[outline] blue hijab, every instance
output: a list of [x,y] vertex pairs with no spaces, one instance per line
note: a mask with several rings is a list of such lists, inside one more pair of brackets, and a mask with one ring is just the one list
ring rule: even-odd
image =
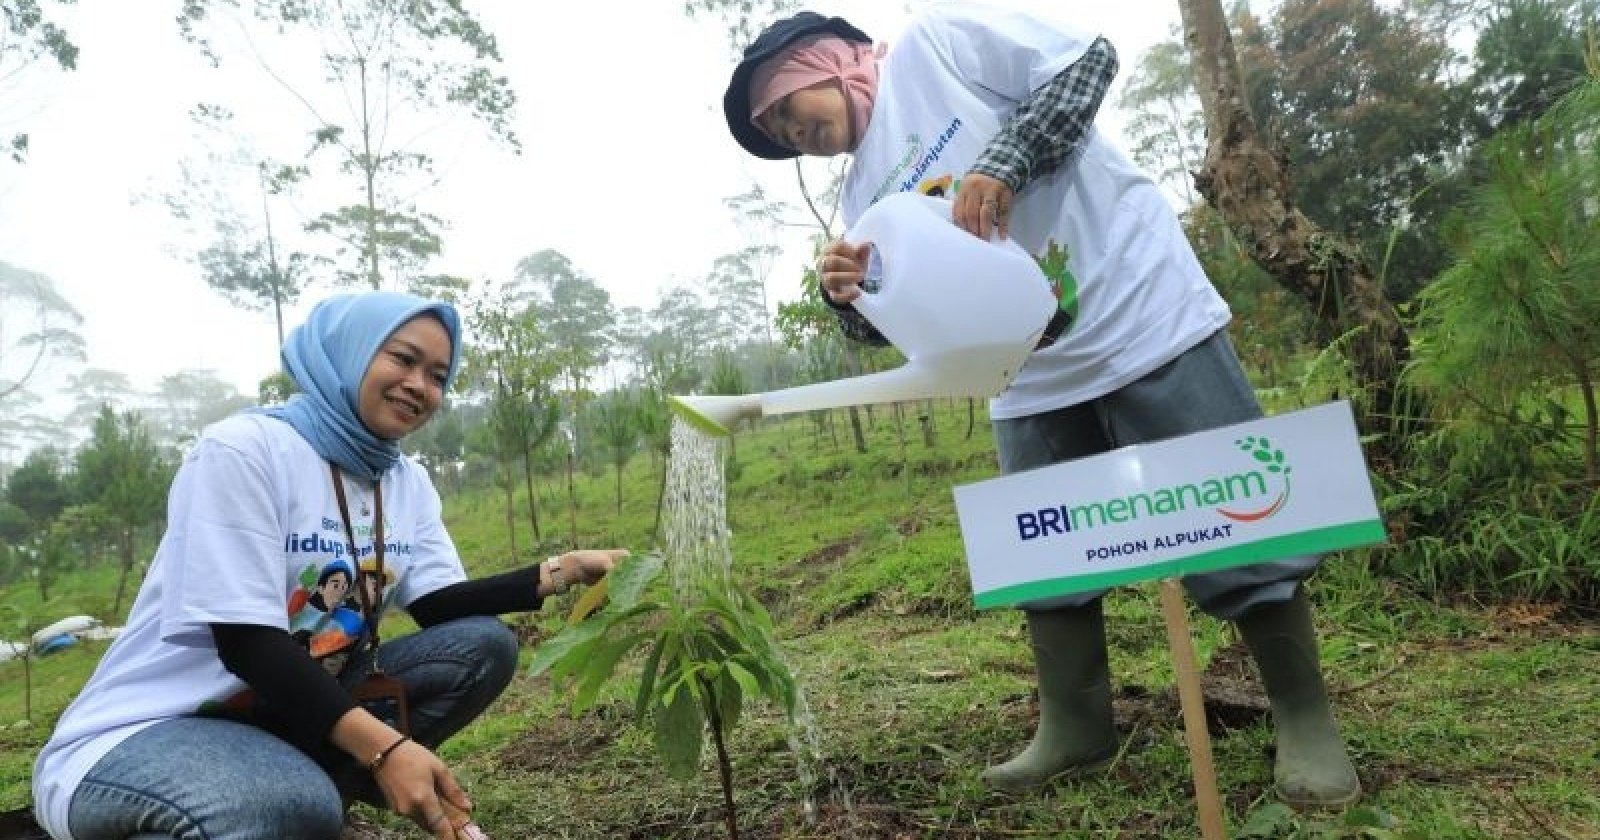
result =
[[367,429],[358,414],[359,387],[372,360],[395,330],[419,315],[430,314],[442,321],[451,342],[450,361],[445,389],[458,368],[460,357],[460,320],[453,306],[398,292],[376,291],[335,295],[316,304],[306,321],[291,332],[282,349],[282,364],[301,390],[285,404],[264,409],[266,414],[289,423],[323,457],[352,475],[375,481],[400,458],[397,442],[380,439]]

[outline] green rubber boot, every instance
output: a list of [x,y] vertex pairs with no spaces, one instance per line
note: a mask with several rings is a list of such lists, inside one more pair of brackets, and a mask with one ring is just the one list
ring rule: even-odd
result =
[[1236,622],[1256,661],[1270,702],[1276,733],[1275,782],[1279,799],[1295,807],[1339,807],[1355,802],[1361,795],[1360,783],[1340,735],[1324,685],[1310,607],[1302,589],[1289,601],[1255,608]]
[[1118,746],[1114,722],[1102,605],[1099,599],[1084,607],[1025,613],[1038,676],[1039,725],[1031,743],[1019,756],[983,771],[981,780],[990,787],[1019,793],[1039,786],[1062,774],[1097,770],[1116,754]]

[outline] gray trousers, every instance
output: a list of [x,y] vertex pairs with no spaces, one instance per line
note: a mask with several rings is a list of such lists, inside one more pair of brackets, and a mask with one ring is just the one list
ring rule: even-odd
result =
[[[1008,474],[1093,455],[1129,445],[1155,441],[1256,419],[1263,413],[1224,330],[1220,330],[1169,363],[1121,389],[1089,402],[1027,417],[992,421],[1001,470]],[[1311,574],[1321,561],[1319,556],[1304,556],[1188,576],[1181,581],[1200,609],[1223,620],[1235,619],[1259,605],[1290,600],[1300,581]],[[1021,604],[1023,610],[1036,611],[1082,606],[1105,594],[1100,589]]]

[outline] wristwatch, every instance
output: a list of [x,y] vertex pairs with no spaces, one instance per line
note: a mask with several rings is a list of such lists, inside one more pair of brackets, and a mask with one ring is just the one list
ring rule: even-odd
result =
[[570,582],[561,573],[563,568],[560,556],[552,556],[547,559],[546,564],[552,584],[552,594],[559,595],[564,594],[570,587]]

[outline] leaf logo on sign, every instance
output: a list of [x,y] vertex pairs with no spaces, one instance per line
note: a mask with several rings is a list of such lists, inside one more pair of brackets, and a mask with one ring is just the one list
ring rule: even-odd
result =
[[1282,477],[1282,488],[1274,500],[1260,509],[1244,511],[1218,508],[1216,512],[1229,519],[1241,522],[1254,522],[1266,519],[1283,509],[1289,499],[1291,487],[1290,477],[1291,469],[1282,450],[1273,446],[1267,438],[1251,435],[1234,442],[1242,451],[1248,453],[1266,472]]

